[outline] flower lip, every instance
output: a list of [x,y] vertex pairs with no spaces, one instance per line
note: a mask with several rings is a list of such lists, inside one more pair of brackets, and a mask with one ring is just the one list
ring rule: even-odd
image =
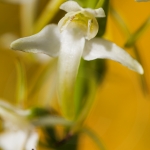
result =
[[67,12],[67,14],[59,21],[58,25],[60,29],[60,31],[62,31],[68,28],[75,28],[80,29],[77,31],[81,32],[82,31],[84,37],[88,40],[89,40],[95,37],[98,31],[98,23],[95,17],[105,17],[105,14],[103,8],[94,9],[88,8],[83,8],[80,6],[79,6],[77,2],[73,1],[68,1],[64,3],[60,6],[60,10],[61,9]]
[[61,32],[66,29],[68,28],[72,28],[72,29],[74,28],[76,32],[78,32],[82,33],[84,37],[88,40],[89,40],[95,37],[98,31],[98,24],[96,18],[91,14],[85,11],[80,11],[76,12],[70,12],[65,15],[59,22],[58,25],[60,29]]

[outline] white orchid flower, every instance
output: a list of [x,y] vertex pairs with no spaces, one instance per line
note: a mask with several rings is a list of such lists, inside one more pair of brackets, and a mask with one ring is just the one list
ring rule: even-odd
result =
[[64,115],[70,119],[74,115],[73,109],[70,109],[71,104],[72,106],[75,79],[77,75],[81,57],[85,60],[91,60],[104,58],[109,59],[116,61],[133,70],[143,75],[143,69],[141,65],[126,52],[115,44],[111,42],[101,38],[94,38],[98,31],[98,25],[97,21],[95,17],[105,17],[105,14],[102,8],[97,9],[83,8],[79,6],[77,2],[71,1],[63,3],[60,7],[60,9],[64,10],[68,13],[59,21],[58,26],[53,24],[46,26],[43,30],[36,34],[32,36],[19,39],[15,41],[11,44],[11,48],[15,50],[19,50],[27,52],[38,53],[44,53],[52,57],[59,57],[58,68],[58,91],[60,103],[61,104]]
[[3,120],[4,121],[6,130],[0,134],[0,148],[1,148],[5,150],[32,150],[32,149],[36,150],[36,148],[38,141],[39,137],[38,134],[34,128],[34,127],[29,121],[26,117],[28,115],[29,111],[26,111],[20,110],[7,103],[3,101],[0,101],[0,116]]

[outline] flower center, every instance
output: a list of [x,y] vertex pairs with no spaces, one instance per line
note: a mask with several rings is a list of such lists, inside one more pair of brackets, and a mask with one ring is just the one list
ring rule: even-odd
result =
[[98,24],[96,18],[92,15],[87,12],[83,11],[78,11],[80,12],[70,12],[65,15],[59,22],[58,25],[60,29],[60,31],[61,31],[65,30],[69,28],[70,29],[72,29],[79,32],[85,36],[85,38],[89,40],[95,37],[98,31]]

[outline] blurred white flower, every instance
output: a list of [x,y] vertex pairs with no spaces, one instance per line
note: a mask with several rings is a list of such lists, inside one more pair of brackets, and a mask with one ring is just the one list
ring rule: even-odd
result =
[[36,144],[37,146],[39,136],[34,127],[26,117],[29,112],[27,111],[20,110],[7,103],[3,101],[0,101],[0,116],[4,122],[5,126],[5,130],[0,134],[0,148],[2,148],[4,150],[32,150],[32,149],[36,150]]
[[73,109],[70,109],[71,104],[72,104],[74,89],[75,80],[76,78],[81,57],[86,60],[92,60],[101,58],[110,59],[116,61],[133,70],[143,75],[143,70],[142,66],[125,51],[119,47],[115,44],[111,42],[101,38],[94,38],[98,31],[98,25],[97,21],[95,17],[105,17],[105,14],[102,8],[97,9],[93,9],[87,8],[85,9],[79,6],[75,1],[69,1],[62,4],[60,8],[68,12],[63,18],[59,21],[58,26],[53,24],[46,26],[43,30],[36,34],[32,36],[19,39],[15,41],[11,44],[11,48],[15,50],[19,50],[27,52],[38,53],[43,53],[48,55],[52,57],[59,57],[58,68],[58,91],[60,103],[62,107],[62,110],[65,116],[70,119],[73,118]]

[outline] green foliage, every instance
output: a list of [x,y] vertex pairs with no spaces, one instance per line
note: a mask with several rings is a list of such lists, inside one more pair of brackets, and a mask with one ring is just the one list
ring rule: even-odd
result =
[[150,27],[150,18],[148,18],[141,26],[135,33],[131,35],[127,42],[126,41],[125,47],[129,47],[133,46],[140,37],[144,34],[148,27]]
[[106,17],[102,18],[97,18],[99,26],[99,30],[97,36],[98,37],[104,36],[103,35],[105,32],[107,21],[108,14],[109,4],[109,0],[104,0],[106,1],[102,0],[99,0],[104,2],[102,3],[101,4],[100,8],[101,6],[104,10],[106,15]]
[[77,2],[83,7],[95,8],[95,7],[98,2],[98,0],[74,0]]
[[26,88],[26,83],[27,85],[26,80],[26,78],[25,69],[22,63],[18,58],[16,62],[17,76],[17,86],[16,99],[17,105],[19,105],[23,106],[25,103],[27,91]]
[[[47,135],[46,138],[46,144],[42,143],[40,144],[43,145],[45,147],[52,148],[54,150],[67,150],[71,149],[72,150],[76,150],[77,148],[78,136],[79,136],[78,134],[74,135],[67,134],[63,139],[59,139],[57,135],[57,133],[55,129],[56,128],[52,128],[48,127],[49,128],[44,128],[43,130],[45,135]],[[50,135],[52,136],[49,136]]]
[[[76,116],[80,115],[81,111],[85,108],[87,101],[88,98],[91,94],[91,88],[93,89],[94,88],[94,90],[96,85],[97,87],[100,84],[104,76],[106,69],[106,67],[105,60],[99,59],[91,61],[84,61],[82,58],[81,62],[77,79],[76,86],[75,96],[76,110]],[[94,87],[92,87],[91,86],[91,82],[97,83],[93,85],[95,86]],[[94,98],[95,97],[91,98],[94,99]]]
[[106,150],[106,149],[103,144],[99,138],[96,133],[94,133],[91,129],[87,128],[85,128],[82,130],[80,131],[84,133],[87,135],[93,140],[100,150]]
[[[139,50],[136,44],[137,40],[141,37],[149,26],[150,24],[150,18],[147,19],[141,26],[134,34],[131,34],[125,22],[118,12],[111,6],[110,9],[110,13],[112,16],[114,20],[123,33],[127,38],[128,39],[126,43],[125,42],[125,47],[133,47],[133,50],[137,60],[142,64],[142,60],[139,53]],[[140,80],[142,89],[145,95],[146,94],[148,93],[148,87],[146,81],[145,74],[142,76],[140,76]]]
[[43,108],[38,107],[34,107],[29,110],[30,112],[28,116],[28,119],[34,119],[40,117],[45,116],[50,114],[50,111]]

